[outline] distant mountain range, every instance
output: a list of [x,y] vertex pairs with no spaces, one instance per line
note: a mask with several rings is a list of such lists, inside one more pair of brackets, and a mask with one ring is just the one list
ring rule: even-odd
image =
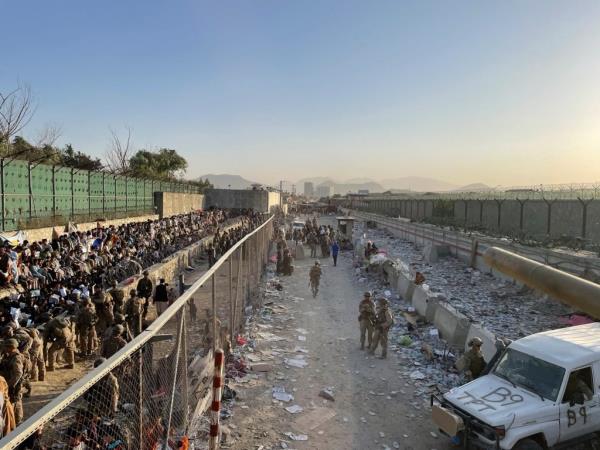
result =
[[251,187],[255,182],[246,179],[238,175],[222,174],[206,174],[199,178],[204,180],[207,179],[215,188],[228,189],[247,189]]
[[[457,192],[461,191],[476,192],[491,189],[487,185],[480,183],[470,184],[462,187],[454,184],[431,178],[423,177],[410,176],[378,181],[368,178],[353,178],[341,181],[326,177],[311,177],[300,179],[295,184],[297,192],[304,193],[304,182],[313,182],[315,191],[319,185],[331,186],[334,194],[356,193],[360,190],[367,190],[371,193],[379,193],[387,191],[398,192]],[[208,179],[216,188],[231,189],[248,189],[254,184],[262,184],[244,178],[238,175],[222,174],[207,174],[199,178]]]

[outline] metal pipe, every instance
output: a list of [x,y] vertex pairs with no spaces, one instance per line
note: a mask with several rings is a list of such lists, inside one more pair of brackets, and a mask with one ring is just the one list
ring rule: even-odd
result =
[[545,293],[595,318],[600,320],[600,285],[518,255],[496,247],[490,247],[483,254],[484,261],[491,267],[525,284],[530,287]]

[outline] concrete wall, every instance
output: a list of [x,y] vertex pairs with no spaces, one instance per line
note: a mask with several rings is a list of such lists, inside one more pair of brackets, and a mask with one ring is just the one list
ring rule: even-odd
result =
[[188,213],[194,211],[199,210],[204,208],[204,195],[200,194],[163,192],[155,192],[155,203],[158,213],[161,218],[181,214]]
[[547,236],[548,224],[547,226],[548,206],[543,200],[535,200],[533,201],[527,201],[523,203],[523,226],[522,230],[528,235],[542,239]]
[[[87,231],[96,228],[99,224],[104,227],[113,225],[117,226],[128,223],[159,219],[157,215],[147,215],[143,216],[137,216],[120,219],[109,220],[98,222],[91,222],[76,224],[79,231]],[[27,239],[31,241],[46,239],[51,239],[54,228],[62,232],[67,224],[66,223],[55,227],[47,227],[35,229],[24,230]]]
[[271,192],[263,190],[245,190],[223,189],[207,189],[205,192],[205,207],[234,208],[242,209],[247,208],[251,208],[260,212],[270,212],[275,207],[279,205],[280,194],[277,192]]

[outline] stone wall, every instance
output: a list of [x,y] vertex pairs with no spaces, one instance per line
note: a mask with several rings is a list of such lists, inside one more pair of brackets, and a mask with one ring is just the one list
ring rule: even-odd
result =
[[[143,216],[137,216],[120,219],[109,220],[105,221],[81,223],[77,224],[78,231],[87,231],[95,228],[99,225],[106,227],[112,225],[118,226],[127,223],[158,219],[158,215],[147,215]],[[67,224],[62,224],[55,227],[47,227],[35,229],[24,230],[25,236],[29,241],[33,241],[45,239],[51,240],[54,228],[62,232]]]
[[279,206],[280,193],[276,192],[271,192],[264,190],[247,190],[225,189],[207,189],[205,192],[205,207],[229,208],[242,209],[250,208],[263,213],[271,212],[273,208]]
[[163,192],[155,192],[155,203],[159,217],[167,217],[199,210],[204,208],[204,195],[200,194]]

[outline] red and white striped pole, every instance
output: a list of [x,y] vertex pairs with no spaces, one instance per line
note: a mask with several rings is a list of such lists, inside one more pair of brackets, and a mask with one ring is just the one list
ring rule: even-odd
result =
[[217,450],[219,446],[219,442],[220,434],[219,425],[223,379],[224,352],[221,348],[215,351],[214,363],[213,390],[213,399],[211,407],[211,414],[209,450]]

